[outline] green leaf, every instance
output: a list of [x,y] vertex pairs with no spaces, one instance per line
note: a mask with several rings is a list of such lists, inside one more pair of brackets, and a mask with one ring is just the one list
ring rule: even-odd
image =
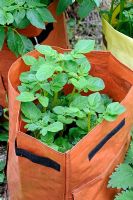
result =
[[5,38],[5,28],[2,26],[0,26],[0,51],[3,47],[3,46]]
[[57,151],[59,150],[59,147],[58,146],[54,144],[51,144],[48,146]]
[[5,25],[7,20],[6,17],[6,12],[4,12],[4,11],[1,7],[0,10],[0,25]]
[[53,79],[51,85],[52,83],[52,90],[55,92],[59,92],[63,87],[64,86],[66,85],[68,79],[67,74],[63,73],[59,73],[61,74],[57,74]]
[[[27,1],[25,0],[15,0],[15,1],[16,4],[22,5]],[[11,0],[13,1],[14,1],[14,0]]]
[[36,79],[37,77],[38,81],[44,81],[51,77],[54,73],[54,69],[53,65],[52,65],[48,63],[43,63],[45,64],[42,64],[36,74]]
[[85,57],[83,58],[81,58],[77,60],[77,62],[80,66],[79,70],[78,68],[78,73],[83,76],[87,75],[85,76],[87,76],[91,68],[91,66],[87,58]]
[[73,0],[59,0],[58,6],[57,7],[57,11],[56,11],[58,15],[59,15],[66,10],[67,7],[73,3]]
[[56,114],[60,115],[64,115],[66,111],[65,112],[65,107],[61,106],[57,106],[53,108],[53,110]]
[[42,54],[44,54],[46,56],[54,56],[57,52],[53,49],[51,49],[53,48],[47,45],[37,45],[36,44],[35,49]]
[[0,134],[0,141],[5,142],[3,141],[7,142],[8,140],[8,133],[7,132],[3,132],[1,133]]
[[74,107],[66,107],[65,111],[66,113],[66,115],[68,115],[72,116],[79,112],[80,110],[78,108]]
[[4,159],[0,160],[0,172],[3,171],[6,165],[6,160],[7,159],[3,160]]
[[28,131],[32,131],[32,132],[40,130],[42,127],[37,124],[35,122],[30,124],[25,125],[25,127]]
[[66,61],[64,62],[64,66],[63,69],[67,72],[73,72],[77,73],[78,69],[78,65],[75,61],[71,60]]
[[44,127],[40,132],[44,137],[48,132],[48,128],[46,127]]
[[25,117],[26,117],[32,121],[33,122],[37,121],[41,118],[42,114],[41,112],[33,102],[29,102],[25,103],[21,103],[21,110]]
[[44,83],[40,84],[40,87],[45,91],[49,93],[47,94],[53,95],[53,91],[51,91],[51,87],[50,83],[45,83],[43,84]]
[[24,102],[30,102],[35,100],[34,94],[29,92],[20,92],[22,93],[18,96],[17,97],[16,99],[19,101]]
[[73,119],[69,117],[66,117],[62,115],[58,115],[58,121],[62,122],[64,124],[71,124],[73,121]]
[[17,24],[14,20],[13,25],[13,26],[19,29],[22,29],[26,28],[29,24],[30,26],[30,21],[28,20],[26,16],[22,19],[23,20],[19,22],[21,23]]
[[84,53],[82,54],[87,53],[91,51],[94,50],[95,41],[93,40],[87,40],[83,39],[85,40],[79,40],[76,44],[74,49],[76,53]]
[[123,191],[116,196],[115,199],[116,200],[132,200],[133,198],[133,191],[131,190],[125,190],[127,191]]
[[22,58],[25,64],[28,65],[33,65],[37,62],[36,58],[32,57],[34,56],[24,55]]
[[[30,72],[31,71],[29,71],[21,73],[20,77],[20,81],[24,83],[30,83],[38,81],[37,80],[35,74]],[[27,87],[30,86],[32,85],[27,85]]]
[[107,113],[111,115],[119,115],[123,113],[123,111],[124,113],[126,109],[125,108],[125,107],[118,102],[112,102],[114,103],[110,103],[107,107],[106,109],[106,113]]
[[130,164],[132,164],[133,166],[133,140],[130,145],[130,147],[128,151],[125,159],[125,163]]
[[76,120],[76,125],[85,131],[88,131],[88,120],[89,119],[86,118],[82,119]]
[[55,140],[54,144],[55,143],[58,147],[59,145],[59,151],[64,152],[65,152],[71,148],[72,146],[69,142],[67,138],[59,137]]
[[[79,80],[74,79],[76,78],[72,78],[68,81],[70,81],[70,83],[72,83],[75,88],[80,91],[83,90],[85,90],[87,88],[87,84],[88,82],[84,77],[80,77]],[[88,91],[88,90],[87,89],[87,91]]]
[[119,166],[116,170],[111,176],[111,178],[108,185],[109,187],[121,189],[122,187],[122,189],[133,188],[133,168],[127,164],[125,163],[124,163],[120,165]]
[[17,43],[18,51],[20,55],[23,55],[27,53],[32,50],[33,50],[33,45],[31,41],[31,40],[24,36],[20,34],[19,34],[17,38],[17,42],[16,40]]
[[104,112],[105,108],[104,107],[100,93],[96,92],[97,93],[90,94],[88,97],[88,102],[90,110],[92,110],[96,112],[100,113]]
[[78,10],[78,14],[80,18],[84,18],[88,16],[93,9],[94,9],[96,5],[94,1],[92,0],[83,0],[83,1],[80,5]]
[[109,96],[105,94],[101,94],[102,100],[106,108],[111,102],[112,104],[112,99],[108,97]]
[[119,115],[111,115],[107,113],[106,112],[103,116],[104,119],[111,122],[112,121],[116,120],[118,116]]
[[100,78],[96,77],[89,77],[88,80],[88,86],[87,86],[89,90],[93,91],[94,92],[99,91],[104,89],[105,87],[104,81]]
[[15,11],[14,14],[14,18],[17,25],[19,25],[24,18],[25,16],[25,10],[18,10],[20,11]]
[[79,108],[81,110],[85,108],[87,106],[88,102],[88,97],[84,96],[80,96],[76,97],[71,103],[70,106]]
[[0,172],[0,184],[4,182],[5,176],[3,172]]
[[49,98],[44,96],[40,96],[38,99],[38,100],[42,105],[43,107],[47,107],[49,102]]
[[12,24],[14,20],[14,18],[12,14],[10,13],[6,13],[6,21],[7,25]]
[[100,0],[94,0],[95,3],[97,7],[99,7],[102,1]]
[[82,129],[78,127],[74,127],[70,129],[69,130],[69,137],[73,137],[76,138],[81,137],[86,134],[86,133],[87,132]]
[[49,132],[57,132],[63,130],[63,123],[59,122],[55,122],[51,124],[47,127]]
[[35,9],[31,9],[27,11],[26,14],[26,15],[28,19],[32,25],[38,28],[45,29],[45,25],[41,16]]
[[7,41],[8,47],[17,57],[19,54],[18,49],[18,45],[17,40],[18,42],[18,35],[11,29],[13,28],[8,27],[7,36]]
[[44,22],[50,22],[48,23],[55,22],[55,20],[50,11],[46,8],[38,8],[36,9],[37,11],[41,16]]
[[41,141],[49,145],[51,145],[52,142],[53,144],[54,138],[54,134],[49,132],[49,133],[44,136],[41,136]]

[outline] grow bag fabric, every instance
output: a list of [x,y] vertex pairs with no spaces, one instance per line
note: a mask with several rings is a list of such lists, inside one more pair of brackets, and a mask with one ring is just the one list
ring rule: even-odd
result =
[[[34,44],[40,43],[42,44],[46,44],[55,46],[57,45],[63,48],[68,48],[68,40],[66,30],[65,18],[64,14],[57,16],[56,13],[56,9],[58,1],[59,0],[55,0],[49,7],[50,10],[54,17],[56,21],[55,23],[50,23],[46,25],[46,30],[39,29],[31,25],[29,26],[25,29],[19,31],[20,33],[25,35],[31,39]],[[6,91],[2,92],[1,91],[3,91],[3,85],[4,83],[4,90],[8,91],[7,90],[7,74],[10,67],[12,63],[16,60],[16,56],[8,49],[7,44],[4,44],[4,46],[2,50],[0,52],[0,84],[1,83],[1,77],[3,81],[3,83],[1,84],[0,85],[0,101],[0,105],[6,106],[5,97],[5,95]]]
[[111,52],[118,60],[124,64],[129,68],[132,70],[133,70],[133,39],[116,30],[104,19],[102,21],[103,26],[104,44],[107,50],[111,51]]
[[[34,200],[38,199],[59,200],[113,200],[117,190],[107,188],[108,179],[115,168],[123,159],[129,144],[130,138],[129,134],[133,123],[133,73],[127,68],[113,57],[109,52],[93,52],[85,55],[91,60],[92,67],[91,74],[103,78],[105,82],[106,87],[104,91],[106,93],[116,101],[120,101],[126,108],[126,112],[120,116],[116,121],[112,122],[103,121],[102,123],[98,125],[75,146],[72,149],[65,153],[61,153],[54,150],[32,137],[26,134],[20,119],[20,102],[15,99],[18,94],[17,87],[20,83],[19,79],[20,73],[29,69],[23,62],[21,58],[14,63],[10,69],[9,74],[9,102],[10,124],[9,147],[9,153],[7,174],[10,200]],[[29,54],[37,58],[40,53],[34,51]],[[56,48],[59,52],[64,52],[65,50]],[[66,88],[66,94],[70,89]]]

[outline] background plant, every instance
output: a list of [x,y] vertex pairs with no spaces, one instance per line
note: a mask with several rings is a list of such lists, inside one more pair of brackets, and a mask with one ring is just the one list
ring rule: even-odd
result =
[[111,175],[110,180],[108,186],[114,188],[122,189],[121,193],[118,194],[115,198],[115,200],[132,200],[133,198],[133,140],[130,145],[130,147],[125,158],[125,159],[124,163],[120,164],[115,170],[115,172]]
[[[53,49],[49,46],[41,45],[36,46],[36,48],[42,55],[37,59],[29,55],[23,56],[23,59],[26,64],[30,66],[28,72],[23,72],[20,76],[21,85],[18,88],[21,94],[16,98],[23,103],[21,103],[22,118],[26,123],[25,128],[35,137],[58,151],[64,152],[71,148],[74,145],[96,125],[104,119],[110,121],[116,120],[117,116],[125,111],[125,108],[117,102],[113,102],[107,95],[101,94],[97,91],[103,90],[105,86],[103,81],[101,78],[92,76],[90,73],[91,66],[88,60],[84,54],[93,50],[94,46],[94,40],[80,40],[75,46],[74,50],[62,54]],[[66,94],[64,87],[69,87],[73,90]],[[93,93],[85,97],[81,94],[86,94],[89,92]]]
[[[7,109],[2,110],[4,109],[0,106],[0,149],[1,151],[5,151],[7,145],[8,137],[9,126],[6,113],[7,111]],[[0,184],[4,183],[5,181],[5,175],[4,171],[6,163],[6,158],[5,160],[6,155],[2,155],[2,160],[1,157],[1,153],[4,154],[2,153],[6,153],[4,152],[0,152]],[[5,118],[6,116],[6,120]]]
[[43,22],[54,22],[55,20],[50,12],[47,8],[49,4],[52,1],[46,0],[1,0],[0,3],[0,49],[2,49],[5,40],[6,41],[7,41],[8,48],[17,56],[22,55],[32,50],[33,49],[33,45],[30,39],[29,39],[25,36],[19,33],[18,29],[23,29],[27,27],[30,23],[31,24],[36,27],[41,29],[45,29],[45,23]]
[[[111,2],[111,6],[109,11],[102,12],[106,15],[108,15],[108,20],[111,25],[117,30],[121,32],[130,37],[133,37],[133,2],[131,1],[126,0],[122,0],[116,1],[118,0],[112,0]],[[114,16],[118,11],[118,14],[115,19]]]
[[59,0],[58,6],[57,9],[57,14],[60,14],[65,11],[67,7],[75,3],[77,3],[79,5],[78,8],[77,13],[80,18],[82,18],[87,17],[92,10],[97,7],[99,7],[99,6],[101,2],[101,0]]

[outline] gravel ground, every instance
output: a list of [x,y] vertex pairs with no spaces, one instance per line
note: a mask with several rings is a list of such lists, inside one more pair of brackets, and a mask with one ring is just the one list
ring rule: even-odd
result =
[[78,40],[82,38],[87,39],[95,39],[96,43],[96,45],[95,47],[97,50],[102,48],[102,26],[101,19],[99,14],[99,10],[109,8],[110,2],[110,0],[103,0],[102,5],[101,3],[101,7],[98,11],[97,9],[93,11],[84,19],[83,20],[79,19],[79,18],[76,13],[77,7],[77,6],[70,7],[67,11],[66,16],[67,20],[68,34],[71,46],[72,47]]

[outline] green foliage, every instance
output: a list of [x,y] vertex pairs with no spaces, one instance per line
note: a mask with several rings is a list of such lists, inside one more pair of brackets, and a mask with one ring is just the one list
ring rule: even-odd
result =
[[6,164],[5,161],[1,160],[3,161],[0,161],[0,184],[2,184],[3,183],[5,179],[5,175],[3,171],[5,167]]
[[[130,37],[133,38],[133,4],[131,0],[131,2],[129,1],[122,0],[118,1],[112,0],[111,6],[109,12],[108,10],[102,11],[103,16],[108,16],[109,23],[117,30]],[[113,16],[114,14],[114,13],[118,8],[119,5],[120,7],[120,11],[116,17],[115,21]]]
[[[6,121],[7,116],[5,114],[7,110],[8,109],[3,109],[0,105],[0,138],[1,150],[5,143],[6,144],[8,140],[8,138],[9,124],[7,120]],[[5,175],[4,171],[6,163],[6,159],[4,158],[5,159],[0,159],[0,184],[4,183],[5,179]]]
[[101,2],[100,0],[59,0],[59,2],[57,8],[57,14],[60,14],[66,10],[66,8],[76,2],[79,5],[78,12],[77,12],[80,18],[82,18],[87,17],[87,16],[95,7],[99,7],[99,6]]
[[120,164],[116,169],[114,173],[111,175],[108,186],[114,188],[122,189],[122,192],[118,194],[115,198],[115,200],[132,200],[133,198],[133,140],[130,145],[130,147],[125,158],[125,159],[124,163]]
[[5,39],[7,40],[7,44],[9,49],[17,56],[22,55],[32,50],[33,49],[33,45],[31,41],[31,40],[19,33],[19,29],[23,29],[27,27],[30,23],[31,24],[36,27],[41,29],[45,29],[45,23],[48,22],[55,22],[55,19],[47,8],[47,7],[51,1],[45,1],[37,0],[39,1],[25,0],[20,0],[22,1],[14,0],[11,1],[7,0],[2,0],[0,3],[0,49],[2,49]]
[[[88,60],[84,54],[93,50],[94,46],[94,41],[90,40],[80,40],[75,46],[74,50],[63,54],[58,52],[47,45],[37,45],[36,49],[42,54],[37,60],[31,56],[23,56],[23,59],[26,64],[30,66],[30,70],[21,74],[20,77],[21,84],[18,88],[21,94],[17,98],[17,100],[21,101],[22,120],[26,122],[25,128],[35,137],[56,150],[63,152],[67,151],[84,137],[92,128],[105,119],[109,121],[115,120],[119,115],[125,111],[124,107],[117,102],[113,102],[107,95],[98,93],[105,88],[103,80],[99,77],[95,77],[89,74],[91,66]],[[66,95],[65,96],[64,88],[67,84],[72,86],[72,92]],[[82,96],[82,92],[86,93],[90,92],[93,94]]]

